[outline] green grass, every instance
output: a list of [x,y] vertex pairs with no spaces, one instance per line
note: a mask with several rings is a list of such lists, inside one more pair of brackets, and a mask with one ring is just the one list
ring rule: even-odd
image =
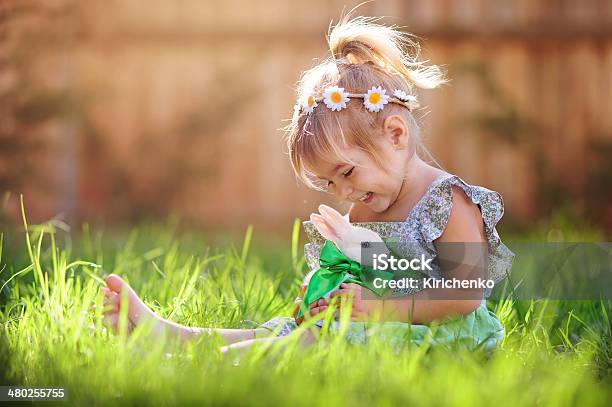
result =
[[144,404],[311,405],[503,405],[609,405],[612,399],[610,301],[514,301],[510,298],[489,304],[506,327],[507,336],[499,350],[491,355],[459,349],[408,346],[398,353],[375,342],[367,346],[349,346],[338,337],[326,336],[313,348],[302,350],[293,342],[283,348],[256,348],[240,359],[222,357],[217,349],[223,344],[218,338],[202,338],[182,349],[178,344],[162,340],[154,342],[146,338],[146,328],[138,329],[130,336],[109,334],[101,324],[99,287],[104,276],[112,272],[123,275],[152,308],[161,315],[184,325],[250,328],[274,316],[288,315],[305,267],[296,230],[286,241],[265,245],[266,237],[248,232],[240,245],[222,243],[209,248],[198,234],[176,233],[174,228],[145,226],[117,235],[96,233],[85,226],[81,234],[62,232],[56,225],[27,225],[27,233],[10,232],[3,235],[0,265],[0,383],[34,387],[66,387],[72,405]]

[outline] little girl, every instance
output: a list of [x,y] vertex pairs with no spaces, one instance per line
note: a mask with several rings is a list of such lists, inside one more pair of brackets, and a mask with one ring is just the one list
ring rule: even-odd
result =
[[[298,100],[287,133],[288,148],[294,173],[309,187],[330,192],[350,204],[348,219],[387,237],[397,238],[401,245],[416,247],[435,258],[444,242],[480,242],[487,248],[488,276],[498,283],[510,267],[513,255],[500,240],[495,228],[503,213],[503,203],[500,194],[482,187],[470,185],[459,178],[424,162],[417,152],[424,151],[413,112],[418,106],[414,88],[436,88],[445,82],[439,68],[418,61],[418,46],[403,33],[362,17],[351,19],[347,15],[330,33],[328,38],[332,57],[304,73],[298,84]],[[460,299],[448,288],[430,288],[403,292],[403,296],[389,300],[365,299],[360,284],[343,284],[331,295],[343,301],[349,294],[352,299],[351,321],[345,337],[352,343],[366,343],[370,334],[381,333],[393,339],[407,337],[418,344],[427,337],[439,343],[460,342],[472,347],[493,347],[503,338],[504,329],[494,315],[487,310],[484,300],[491,290],[480,290],[476,298]],[[157,331],[167,331],[186,340],[204,333],[221,335],[228,343],[224,350],[247,347],[258,341],[276,341],[292,332],[303,321],[288,317],[278,317],[266,322],[257,329],[242,330],[236,329],[189,328],[162,319],[151,311],[120,277],[112,275],[107,278],[104,301],[111,306],[105,317],[112,326],[117,325],[120,291],[128,290],[130,322],[136,324],[145,319],[153,321]],[[309,221],[304,224],[311,241],[306,247],[305,254],[311,270],[318,268],[318,260],[324,239]],[[320,322],[311,330],[305,330],[300,340],[305,345],[314,343]],[[323,298],[310,305],[311,317],[325,311],[329,304]],[[434,277],[442,277],[439,266],[428,273]],[[429,325],[435,321],[438,326],[432,330]],[[415,55],[407,54],[408,49],[416,50]],[[340,329],[336,321],[331,331]]]

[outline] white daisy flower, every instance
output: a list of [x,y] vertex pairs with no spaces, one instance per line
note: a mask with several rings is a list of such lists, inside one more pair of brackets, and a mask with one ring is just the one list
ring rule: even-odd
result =
[[349,98],[348,94],[344,89],[337,86],[331,86],[325,90],[323,95],[324,99],[323,100],[326,106],[333,111],[339,111],[344,108],[346,108]]
[[294,114],[299,114],[301,112],[302,108],[303,108],[301,103],[296,103],[294,106]]
[[394,96],[398,99],[404,102],[416,102],[416,97],[412,95],[408,95],[405,91],[397,89],[395,89],[393,93],[393,97]]
[[389,101],[389,97],[386,93],[386,89],[382,89],[382,86],[373,87],[365,94],[364,99],[364,104],[367,109],[372,112],[379,112]]
[[314,108],[318,106],[318,104],[315,99],[313,95],[308,95],[302,104],[302,106],[305,112],[310,113],[314,110]]

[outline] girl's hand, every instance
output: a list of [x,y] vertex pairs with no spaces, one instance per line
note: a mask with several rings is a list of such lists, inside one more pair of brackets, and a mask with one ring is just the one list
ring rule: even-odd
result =
[[[317,314],[324,312],[328,307],[328,303],[323,299],[319,299],[310,305],[310,313],[309,311],[310,316],[314,316]],[[303,316],[297,319],[296,320],[296,324],[299,325],[304,321],[305,317],[306,316]],[[295,319],[295,314],[294,317]]]
[[[330,294],[330,303],[332,298],[337,297],[340,302],[345,301],[352,296],[351,321],[364,321],[370,319],[374,311],[379,309],[382,303],[380,300],[363,300],[361,295],[363,287],[357,284],[351,283],[342,283],[338,289]],[[323,312],[328,308],[329,304],[326,300],[320,299],[312,304],[310,308],[310,315],[313,316]],[[340,307],[336,312],[341,313]]]
[[[349,297],[352,298],[351,317],[351,321],[362,321],[367,320],[370,314],[370,307],[372,300],[364,301],[362,298],[362,286],[354,283],[342,283],[339,288],[339,289],[331,293],[330,297],[330,301],[334,298],[338,298],[339,302],[347,301]],[[339,307],[338,311],[339,315],[341,311]]]

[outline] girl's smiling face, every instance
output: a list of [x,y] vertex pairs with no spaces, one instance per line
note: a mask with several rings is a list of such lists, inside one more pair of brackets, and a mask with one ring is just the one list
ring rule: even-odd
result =
[[381,137],[379,145],[379,155],[382,162],[382,166],[378,164],[370,154],[357,147],[347,147],[340,149],[343,159],[331,158],[318,160],[311,170],[324,185],[325,189],[334,194],[341,199],[352,203],[365,205],[371,210],[378,213],[384,212],[392,206],[400,194],[409,160],[407,144],[407,133],[404,127],[399,133],[396,128],[386,126],[385,137]]

